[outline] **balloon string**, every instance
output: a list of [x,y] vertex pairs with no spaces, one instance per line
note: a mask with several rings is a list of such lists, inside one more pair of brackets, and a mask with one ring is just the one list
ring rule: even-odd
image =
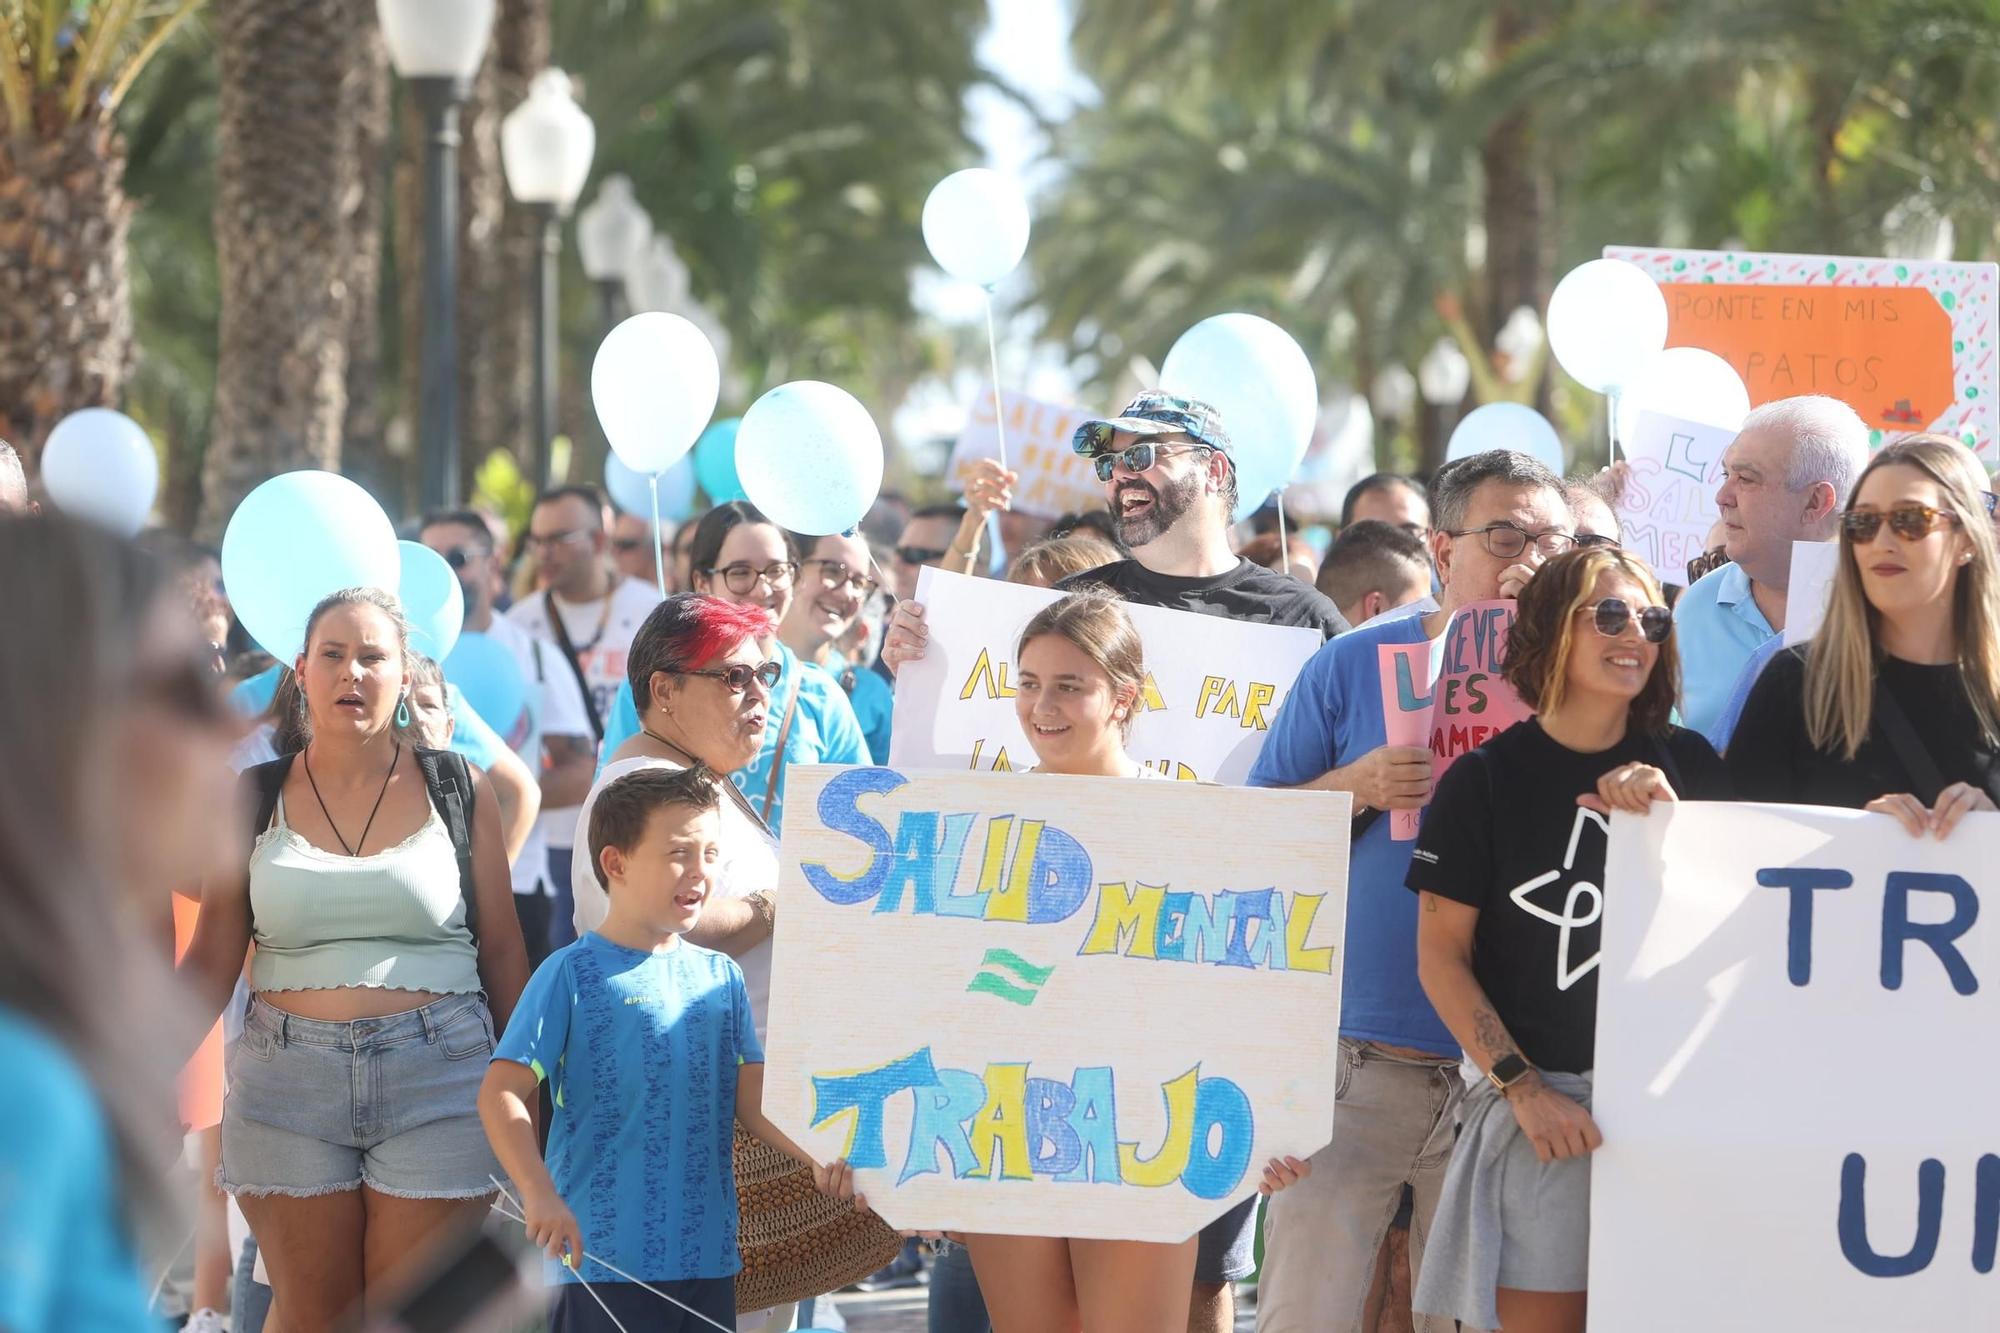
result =
[[998,442],[999,460],[1003,469],[1007,467],[1007,453],[1001,395],[1001,387],[997,353],[997,343],[993,312],[993,292],[990,286],[984,289],[985,301],[985,316],[989,345],[989,355],[993,387],[996,437]]
[[651,530],[656,569],[656,579],[660,597],[663,601],[667,595],[665,586],[661,512],[658,492],[659,472],[648,474],[648,479],[651,496],[652,518]]
[[1619,461],[1620,445],[1618,434],[1618,421],[1621,392],[1614,388],[1607,394],[1607,406],[1608,410],[1607,427],[1610,463],[1614,465]]
[[1284,503],[1284,487],[1277,491],[1275,498],[1276,503],[1282,572],[1290,575],[1289,554]]

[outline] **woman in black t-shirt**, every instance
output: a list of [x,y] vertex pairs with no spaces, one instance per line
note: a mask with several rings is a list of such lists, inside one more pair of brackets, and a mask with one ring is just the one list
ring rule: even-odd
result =
[[1474,1065],[1488,1076],[1468,1092],[1415,1299],[1417,1311],[1507,1333],[1582,1333],[1585,1317],[1590,1153],[1603,1142],[1589,1111],[1608,812],[1614,808],[1644,812],[1654,800],[1726,796],[1727,774],[1703,737],[1668,724],[1678,681],[1671,617],[1660,588],[1641,562],[1617,548],[1594,547],[1552,559],[1522,592],[1508,642],[1504,678],[1538,714],[1461,758],[1442,776],[1423,822],[1406,883],[1420,894],[1418,961],[1425,992]]
[[1945,837],[1968,810],[1994,810],[2000,778],[2000,595],[1994,535],[1984,503],[1986,478],[1971,452],[1947,436],[1916,436],[1884,446],[1864,469],[1842,523],[1838,566],[1825,622],[1810,644],[1778,654],[1753,687],[1729,746],[1728,763],[1739,797],[1750,800],[1856,807],[1893,816],[1914,836]]

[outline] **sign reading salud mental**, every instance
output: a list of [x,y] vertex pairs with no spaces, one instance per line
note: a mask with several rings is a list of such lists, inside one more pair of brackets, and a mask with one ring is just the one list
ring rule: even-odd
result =
[[2000,265],[1981,263],[1611,246],[1603,254],[1636,264],[1660,282],[1669,309],[1668,345],[1700,347],[1726,358],[1744,379],[1753,406],[1792,396],[1823,394],[1849,402],[1873,430],[1873,443],[1920,430],[1947,433],[1974,447],[1991,467],[2000,453],[2000,329]]
[[1721,514],[1715,498],[1722,480],[1722,457],[1736,433],[1659,413],[1640,412],[1634,437],[1619,442],[1630,467],[1619,495],[1617,510],[1622,547],[1644,561],[1660,582],[1686,585],[1688,562],[1705,553],[1707,538]]
[[[1277,712],[1303,665],[1323,643],[1320,633],[1308,628],[1271,626],[1127,603],[1126,608],[1143,641],[1147,673],[1136,704],[1128,752],[1150,769],[1178,779],[1244,783]],[[1017,638],[1035,614],[1062,596],[1054,591],[924,569],[916,596],[925,606],[929,643],[924,658],[900,667],[890,761],[898,767],[1008,771],[1032,768],[1037,758],[1016,718],[1014,676]]]
[[1000,458],[1003,430],[1007,465],[1019,474],[1012,507],[1025,515],[1051,519],[1104,506],[1104,486],[1095,477],[1093,464],[1073,451],[1073,433],[1094,415],[1084,409],[1045,402],[1017,392],[1003,390],[999,396],[1003,418],[996,418],[994,389],[988,383],[973,400],[965,424],[951,454],[947,474],[955,488],[963,492],[976,458]]
[[1605,880],[1594,1098],[1605,1146],[1591,1159],[1590,1326],[1615,1333],[1810,1329],[1817,1333],[1891,1333],[2000,1327],[2000,1065],[1992,1045],[2000,1024],[2000,904],[1991,867],[2000,863],[2000,815],[1968,814],[1946,841],[1911,837],[1887,816],[1820,808],[1690,803],[1612,819]]
[[1335,1103],[1350,796],[1139,780],[808,766],[793,769],[783,841],[764,1108],[775,1124],[824,1160],[846,1156],[871,1206],[897,1228],[1178,1242],[1256,1191],[1266,1160],[1311,1153],[1329,1141]]

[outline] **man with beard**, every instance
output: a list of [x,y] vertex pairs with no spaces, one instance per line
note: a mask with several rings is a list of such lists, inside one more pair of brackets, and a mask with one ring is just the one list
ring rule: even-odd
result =
[[[1239,497],[1230,441],[1216,410],[1207,403],[1150,390],[1139,395],[1117,418],[1084,423],[1073,437],[1074,450],[1095,462],[1119,538],[1132,556],[1061,580],[1059,592],[1102,586],[1133,603],[1282,626],[1311,626],[1329,638],[1349,628],[1332,601],[1307,583],[1240,558],[1231,549],[1227,535]],[[1231,1284],[1254,1272],[1254,1198],[1228,1212],[1201,1232],[1189,1319],[1190,1333],[1224,1333],[1234,1326]],[[924,654],[927,636],[921,603],[899,603],[883,652],[891,671]]]

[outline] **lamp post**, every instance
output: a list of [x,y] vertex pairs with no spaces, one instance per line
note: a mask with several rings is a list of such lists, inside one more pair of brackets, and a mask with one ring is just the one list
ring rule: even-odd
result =
[[603,323],[607,331],[617,320],[620,300],[626,293],[628,280],[649,249],[653,233],[652,221],[635,197],[630,179],[620,173],[604,178],[593,201],[580,211],[578,219],[578,245],[583,270],[599,292]]
[[502,164],[511,192],[541,223],[541,243],[534,298],[536,356],[533,376],[534,466],[538,491],[551,485],[551,452],[554,435],[558,347],[556,333],[561,220],[571,209],[589,172],[595,144],[594,125],[573,99],[570,79],[560,70],[549,68],[535,77],[525,100],[501,121]]
[[447,508],[459,499],[458,459],[456,293],[458,112],[486,49],[494,18],[495,0],[375,0],[392,65],[418,101],[425,123],[425,227],[420,397],[421,499],[426,508]]

